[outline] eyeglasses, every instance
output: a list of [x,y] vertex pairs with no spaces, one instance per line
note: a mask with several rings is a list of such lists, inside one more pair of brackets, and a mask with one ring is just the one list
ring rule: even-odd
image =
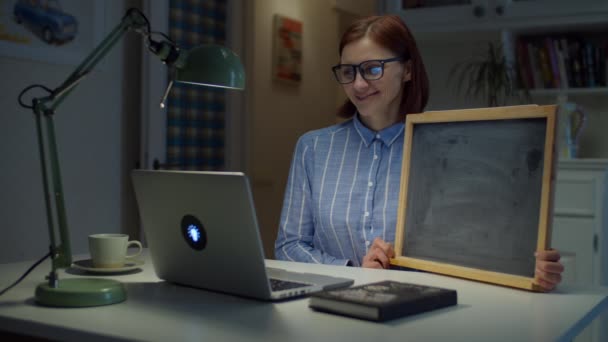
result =
[[342,84],[346,84],[354,82],[358,70],[360,75],[367,81],[376,80],[382,78],[384,71],[384,64],[395,61],[401,61],[405,59],[402,57],[396,57],[382,60],[372,60],[364,61],[357,65],[349,64],[339,64],[331,67],[337,81]]

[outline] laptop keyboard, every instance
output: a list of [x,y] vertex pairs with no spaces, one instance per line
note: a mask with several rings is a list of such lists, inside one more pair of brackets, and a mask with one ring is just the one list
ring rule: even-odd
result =
[[310,284],[282,280],[271,278],[270,279],[270,283],[272,291],[280,291],[284,290],[297,288],[310,286]]

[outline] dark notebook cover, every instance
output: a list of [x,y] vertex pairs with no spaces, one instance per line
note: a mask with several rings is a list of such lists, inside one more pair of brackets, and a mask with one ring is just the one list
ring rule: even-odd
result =
[[374,321],[384,321],[437,309],[457,304],[457,294],[455,290],[391,281],[378,282],[340,289],[321,292],[311,296],[309,306],[316,310],[344,315]]

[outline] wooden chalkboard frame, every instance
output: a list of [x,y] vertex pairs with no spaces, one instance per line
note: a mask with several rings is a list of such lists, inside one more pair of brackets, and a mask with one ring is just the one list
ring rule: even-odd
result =
[[546,130],[541,191],[541,198],[536,249],[538,251],[548,249],[550,240],[555,172],[555,144],[556,106],[552,105],[547,106],[527,105],[518,106],[425,112],[421,114],[411,114],[406,116],[404,147],[402,166],[399,204],[396,228],[395,247],[396,257],[391,259],[391,265],[422,270],[447,275],[511,287],[535,291],[541,290],[534,278],[520,275],[499,272],[418,258],[404,255],[404,239],[406,235],[406,217],[408,202],[408,186],[410,179],[410,164],[417,162],[411,160],[413,142],[415,133],[414,126],[427,124],[469,121],[484,121],[501,120],[495,123],[500,124],[511,119],[531,119],[546,118]]

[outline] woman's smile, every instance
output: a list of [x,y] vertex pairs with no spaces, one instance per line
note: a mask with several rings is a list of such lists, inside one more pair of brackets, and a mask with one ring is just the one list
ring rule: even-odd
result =
[[363,102],[378,94],[379,92],[380,91],[376,91],[371,93],[363,95],[355,95],[356,99],[360,102]]

